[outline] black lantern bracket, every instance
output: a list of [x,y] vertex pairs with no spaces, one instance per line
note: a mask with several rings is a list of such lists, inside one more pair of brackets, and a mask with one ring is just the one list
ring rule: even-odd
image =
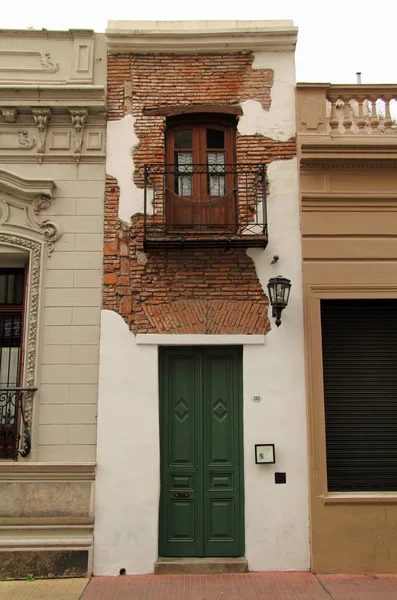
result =
[[272,307],[272,317],[274,317],[276,326],[279,327],[281,323],[281,313],[288,304],[291,286],[291,281],[280,275],[270,279],[268,283],[268,288],[270,303]]

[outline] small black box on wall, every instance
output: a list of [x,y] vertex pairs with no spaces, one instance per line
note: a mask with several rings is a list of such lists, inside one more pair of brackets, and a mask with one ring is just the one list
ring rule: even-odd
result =
[[276,472],[275,475],[275,483],[278,484],[285,484],[286,482],[286,473],[284,472]]

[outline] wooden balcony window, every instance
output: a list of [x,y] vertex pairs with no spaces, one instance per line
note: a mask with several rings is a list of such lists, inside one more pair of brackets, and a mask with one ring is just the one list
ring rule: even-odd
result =
[[192,120],[177,118],[169,119],[166,135],[166,163],[145,165],[144,180],[145,205],[144,218],[144,240],[147,247],[160,247],[164,245],[211,246],[218,245],[267,246],[267,228],[265,182],[265,165],[236,164],[235,142],[236,134],[236,122],[234,117],[201,115]]

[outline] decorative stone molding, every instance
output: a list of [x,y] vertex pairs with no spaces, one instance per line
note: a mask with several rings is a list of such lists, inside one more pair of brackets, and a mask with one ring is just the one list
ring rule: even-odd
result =
[[69,111],[74,129],[73,152],[76,162],[79,163],[82,149],[84,129],[88,114],[88,109],[84,108],[85,109],[72,110],[71,108]]
[[301,171],[306,170],[332,169],[337,170],[343,169],[344,170],[350,169],[359,170],[381,170],[379,169],[393,170],[397,170],[397,161],[383,159],[377,160],[370,158],[366,161],[365,158],[356,160],[352,159],[339,160],[335,159],[328,160],[325,158],[314,159],[316,158],[306,158],[301,159],[300,166]]
[[[37,343],[38,313],[39,311],[39,295],[41,271],[41,252],[42,244],[38,241],[30,240],[20,236],[6,233],[0,233],[0,244],[11,246],[28,250],[30,254],[30,270],[29,293],[29,310],[27,314],[28,323],[27,328],[26,353],[26,363],[24,377],[24,385],[27,387],[34,387],[35,383]],[[34,392],[27,392],[25,398],[25,420],[29,429],[31,431],[33,407],[33,398]]]
[[33,139],[29,139],[27,130],[21,130],[18,134],[18,139],[19,147],[22,148],[29,150],[36,146],[36,141]]
[[[41,217],[40,212],[46,209],[50,206],[55,185],[52,180],[44,179],[40,180],[23,178],[7,171],[0,169],[0,225],[5,225],[11,227],[17,227],[19,231],[23,229],[41,234],[46,242],[49,257],[54,249],[54,242],[59,239],[62,234],[61,226],[55,221]],[[26,224],[22,223],[21,219],[18,219],[16,224],[12,222],[12,217],[13,211],[10,211],[10,205],[16,210],[24,211]]]
[[48,255],[50,256],[54,248],[54,243],[62,236],[62,230],[60,225],[55,221],[47,219],[42,219],[40,216],[40,211],[49,208],[51,204],[51,198],[45,195],[38,195],[33,203],[33,219],[34,221],[42,232],[47,245]]
[[31,109],[37,128],[38,133],[36,142],[37,146],[38,160],[40,164],[42,161],[45,148],[45,142],[47,133],[48,125],[51,115],[51,108],[45,108],[41,109]]
[[15,123],[16,121],[17,114],[17,110],[14,108],[2,108],[1,111],[5,122],[10,123]]
[[55,187],[54,181],[50,179],[28,178],[22,177],[14,173],[0,168],[0,191],[15,197],[25,200],[33,199],[37,196],[42,194],[52,198]]
[[[45,52],[29,50],[0,50],[0,57],[4,57],[5,63],[0,65],[0,72],[6,72],[4,73],[15,72],[38,73],[44,71],[50,73],[56,73],[59,69],[59,64],[52,61],[49,52]],[[12,64],[13,59],[16,55],[20,66],[17,67]],[[35,62],[38,57],[40,65],[35,66]],[[7,58],[11,61],[7,65]],[[32,63],[31,56],[33,60]]]
[[50,53],[40,53],[40,62],[43,70],[48,72],[51,73],[56,73],[59,69],[59,64],[52,61],[50,57]]

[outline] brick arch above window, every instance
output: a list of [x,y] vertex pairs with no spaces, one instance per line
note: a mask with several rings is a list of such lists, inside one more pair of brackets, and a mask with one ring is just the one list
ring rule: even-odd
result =
[[206,115],[210,114],[217,115],[234,115],[241,116],[243,113],[241,106],[238,104],[234,104],[230,105],[226,104],[222,105],[218,104],[190,104],[192,105],[184,106],[178,105],[170,106],[144,107],[142,111],[144,115],[160,116],[181,118],[185,115]]

